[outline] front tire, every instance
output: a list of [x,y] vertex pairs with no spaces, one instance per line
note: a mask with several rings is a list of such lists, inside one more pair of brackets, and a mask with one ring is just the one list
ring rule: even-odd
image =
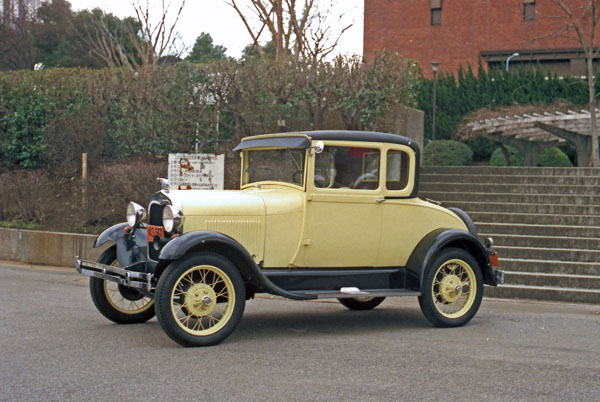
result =
[[382,303],[385,299],[385,297],[359,297],[355,298],[338,298],[339,302],[346,307],[351,310],[369,310],[373,309]]
[[[104,280],[99,278],[91,277],[89,281],[91,297],[96,307],[101,314],[113,322],[120,324],[124,324],[143,323],[155,316],[154,305],[154,301],[150,298],[145,296],[133,288],[125,287],[114,282]],[[116,250],[116,246],[112,246],[102,253],[98,260],[99,263],[107,265],[118,266]]]
[[243,280],[238,270],[229,260],[219,254],[208,252],[199,252],[187,256],[169,266],[159,279],[156,292],[156,311],[158,320],[165,333],[176,342],[184,346],[209,346],[219,343],[231,334],[241,319],[245,306],[245,288]]
[[483,279],[479,265],[473,256],[463,249],[450,248],[442,251],[425,270],[422,294],[419,298],[419,304],[424,315],[431,323],[438,327],[456,327],[464,325],[473,318],[479,308],[483,294]]

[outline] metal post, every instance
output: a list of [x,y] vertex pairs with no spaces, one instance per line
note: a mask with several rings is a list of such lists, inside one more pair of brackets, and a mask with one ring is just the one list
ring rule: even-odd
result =
[[431,62],[432,66],[433,74],[433,97],[432,130],[432,166],[435,166],[435,139],[436,117],[436,91],[437,77],[438,67],[441,62]]
[[87,153],[82,153],[82,209],[86,209],[87,207]]

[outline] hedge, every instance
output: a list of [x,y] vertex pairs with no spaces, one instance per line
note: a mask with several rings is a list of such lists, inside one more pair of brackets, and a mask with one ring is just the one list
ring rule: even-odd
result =
[[[509,106],[517,104],[543,104],[548,105],[560,98],[574,105],[586,105],[588,101],[587,81],[578,77],[560,77],[556,74],[547,75],[542,69],[515,68],[507,72],[501,69],[486,71],[480,63],[476,76],[470,65],[465,69],[460,67],[455,75],[451,73],[439,74],[437,78],[436,91],[436,138],[445,139],[453,139],[463,117],[476,110],[487,107],[492,109],[501,106]],[[431,138],[432,124],[433,79],[423,79],[418,89],[417,99],[419,108],[425,112],[425,138]],[[596,93],[600,93],[600,74],[596,79]]]
[[412,62],[392,53],[382,53],[365,62],[357,58],[338,58],[332,62],[311,64],[291,61],[276,62],[268,59],[249,60],[243,64],[228,60],[199,65],[182,62],[174,66],[161,66],[146,72],[134,72],[122,69],[89,70],[85,69],[56,69],[0,73],[0,167],[57,168],[77,165],[81,152],[87,152],[89,159],[116,159],[134,156],[163,155],[172,152],[189,152],[198,147],[200,152],[212,152],[232,147],[223,140],[236,140],[246,135],[295,130],[334,129],[375,130],[386,127],[386,120],[395,118],[396,107],[414,106],[418,71]]

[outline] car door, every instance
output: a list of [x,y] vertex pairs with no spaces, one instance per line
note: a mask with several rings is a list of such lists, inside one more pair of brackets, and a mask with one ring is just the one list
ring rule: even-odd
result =
[[306,267],[323,268],[348,267],[362,267],[375,266],[377,259],[381,228],[381,189],[379,177],[381,158],[381,151],[369,143],[340,144],[330,143],[325,146],[323,152],[312,156],[314,165],[308,186],[309,192],[307,196],[304,228],[296,264]]

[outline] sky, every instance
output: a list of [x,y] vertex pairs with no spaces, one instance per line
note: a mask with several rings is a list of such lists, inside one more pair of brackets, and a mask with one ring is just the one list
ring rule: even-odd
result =
[[[251,42],[251,38],[238,15],[224,0],[187,0],[178,24],[177,29],[189,51],[192,47],[198,35],[203,32],[207,32],[212,36],[214,45],[221,45],[227,48],[227,55],[239,58],[244,47]],[[328,7],[331,3],[332,26],[335,32],[339,32],[342,28],[352,23],[354,25],[344,33],[334,54],[362,55],[364,4],[364,0],[316,0],[320,7]],[[123,0],[70,0],[73,10],[100,8],[121,18],[134,15],[133,7],[131,1]],[[161,10],[161,0],[149,0],[150,6],[150,16],[155,11],[154,15],[160,16]],[[180,0],[171,0],[171,7],[168,12],[174,17],[180,4]],[[247,4],[247,0],[237,0],[238,5]]]

